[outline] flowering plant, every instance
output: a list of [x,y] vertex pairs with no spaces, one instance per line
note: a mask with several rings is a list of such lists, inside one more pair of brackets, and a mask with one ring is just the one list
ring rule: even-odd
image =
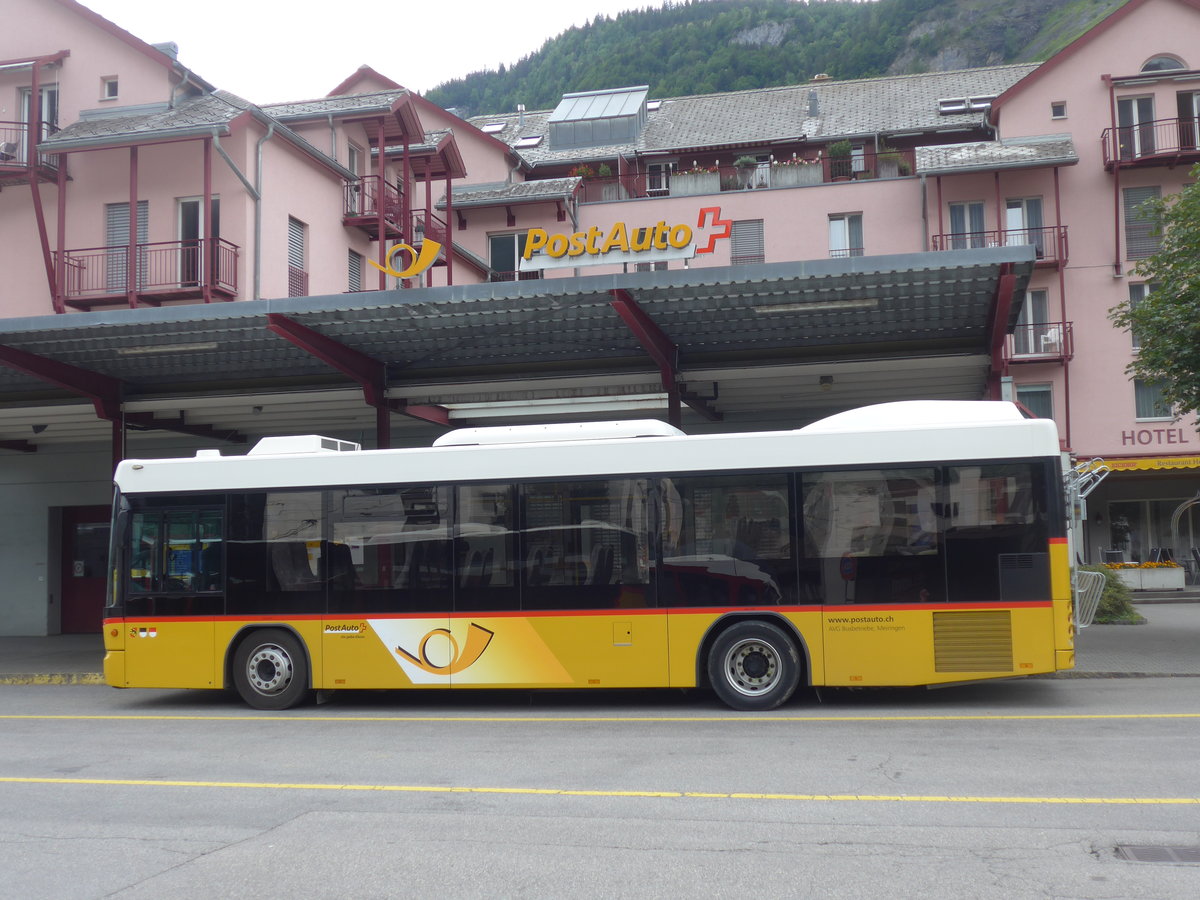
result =
[[589,166],[585,164],[573,166],[568,172],[569,176],[575,177],[590,178],[595,176],[595,171]]
[[796,156],[794,153],[791,158],[782,160],[772,160],[772,167],[780,168],[812,165],[820,164],[820,159],[808,159]]
[[699,174],[707,174],[719,172],[717,165],[702,166],[694,160],[690,169],[677,170],[676,174],[686,175]]
[[1169,561],[1156,562],[1150,561],[1145,562],[1111,563],[1104,563],[1104,568],[1115,569],[1128,569],[1181,568],[1177,563]]

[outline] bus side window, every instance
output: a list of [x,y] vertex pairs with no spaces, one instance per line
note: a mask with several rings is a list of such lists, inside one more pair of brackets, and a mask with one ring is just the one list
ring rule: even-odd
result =
[[159,568],[160,537],[159,514],[155,512],[135,512],[131,517],[131,530],[128,581],[129,590],[135,592],[153,591],[156,587]]

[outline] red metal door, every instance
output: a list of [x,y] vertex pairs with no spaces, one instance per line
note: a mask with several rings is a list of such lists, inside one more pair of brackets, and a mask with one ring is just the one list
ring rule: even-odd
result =
[[110,508],[102,506],[64,507],[62,514],[62,557],[61,564],[62,606],[61,629],[62,633],[98,633],[101,629],[101,620],[105,597]]

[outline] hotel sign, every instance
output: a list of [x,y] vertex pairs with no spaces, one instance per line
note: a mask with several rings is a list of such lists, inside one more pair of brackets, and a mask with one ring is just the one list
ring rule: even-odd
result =
[[720,207],[701,208],[696,226],[662,220],[657,223],[631,227],[624,222],[616,222],[606,231],[596,226],[573,234],[557,233],[552,234],[541,228],[529,229],[523,253],[518,263],[519,271],[530,271],[628,263],[646,263],[677,259],[690,259],[698,255],[714,252],[716,241],[730,237],[732,221],[722,219]]

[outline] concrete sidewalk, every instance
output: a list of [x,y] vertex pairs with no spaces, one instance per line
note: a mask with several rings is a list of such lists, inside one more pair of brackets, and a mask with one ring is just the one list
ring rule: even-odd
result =
[[[1052,677],[1153,677],[1200,676],[1200,602],[1178,603],[1138,603],[1137,609],[1148,621],[1143,625],[1094,625],[1083,630],[1077,642],[1076,668]],[[97,634],[41,637],[0,637],[0,684],[102,684],[102,637]]]

